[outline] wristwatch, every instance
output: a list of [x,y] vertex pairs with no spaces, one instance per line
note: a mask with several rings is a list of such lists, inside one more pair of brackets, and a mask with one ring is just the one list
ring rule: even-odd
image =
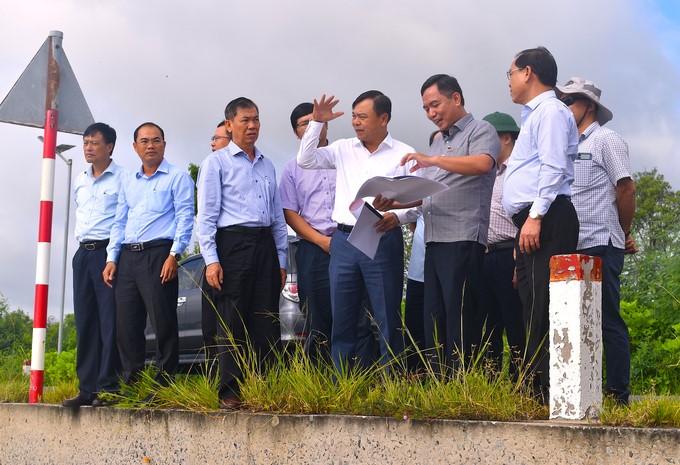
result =
[[171,251],[169,255],[173,257],[177,261],[179,261],[180,257],[180,256],[177,252],[173,252]]
[[536,220],[541,220],[543,216],[537,212],[533,211],[530,211],[529,213],[529,217]]

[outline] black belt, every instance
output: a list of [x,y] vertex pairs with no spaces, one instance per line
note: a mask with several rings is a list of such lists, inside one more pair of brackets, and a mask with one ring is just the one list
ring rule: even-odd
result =
[[347,233],[351,233],[353,229],[354,226],[352,226],[338,223],[340,224],[337,225],[337,229],[343,232]]
[[229,226],[221,228],[218,228],[218,231],[222,231],[263,237],[270,236],[272,232],[271,227],[254,227],[238,226]]
[[80,248],[90,251],[106,247],[109,243],[108,239],[104,240],[93,240],[80,242]]
[[[518,228],[522,227],[528,216],[532,205],[528,205],[530,206],[525,207],[517,213],[511,217],[513,222]],[[555,200],[561,199],[565,199],[571,202],[571,197],[563,194],[562,194],[556,196]]]
[[172,245],[173,241],[169,239],[161,239],[140,243],[136,243],[122,244],[121,247],[126,250],[137,252],[156,247]]
[[515,240],[506,240],[508,241],[504,241],[493,244],[488,245],[485,253],[492,253],[497,251],[511,249],[515,247]]

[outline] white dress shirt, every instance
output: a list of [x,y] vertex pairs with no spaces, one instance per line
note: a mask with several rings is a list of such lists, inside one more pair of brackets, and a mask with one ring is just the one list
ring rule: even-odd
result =
[[[375,176],[395,176],[408,175],[413,162],[409,162],[406,166],[400,166],[400,161],[405,154],[415,152],[414,148],[394,139],[388,134],[373,153],[369,152],[358,138],[344,139],[336,141],[325,147],[317,147],[320,133],[323,127],[323,123],[311,121],[301,140],[300,148],[297,155],[297,162],[300,167],[307,169],[337,169],[337,174],[335,204],[332,217],[337,223],[348,225],[354,225],[356,220],[349,208],[351,203],[356,199],[356,193],[364,182]],[[407,210],[395,210],[401,223],[407,222]]]

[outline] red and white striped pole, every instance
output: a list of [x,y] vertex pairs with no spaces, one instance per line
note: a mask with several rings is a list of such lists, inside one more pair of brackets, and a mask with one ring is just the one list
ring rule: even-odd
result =
[[54,186],[58,110],[47,110],[44,132],[44,142],[42,168],[38,241],[36,271],[32,350],[29,398],[29,403],[39,403],[43,392],[46,329],[51,241]]

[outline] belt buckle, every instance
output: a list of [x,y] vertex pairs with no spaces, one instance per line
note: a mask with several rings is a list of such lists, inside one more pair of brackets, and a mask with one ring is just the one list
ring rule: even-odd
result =
[[96,248],[95,244],[93,243],[87,243],[83,245],[86,250],[91,251],[95,250]]
[[142,243],[134,243],[129,245],[131,250],[136,252],[138,251],[142,251],[144,248]]

